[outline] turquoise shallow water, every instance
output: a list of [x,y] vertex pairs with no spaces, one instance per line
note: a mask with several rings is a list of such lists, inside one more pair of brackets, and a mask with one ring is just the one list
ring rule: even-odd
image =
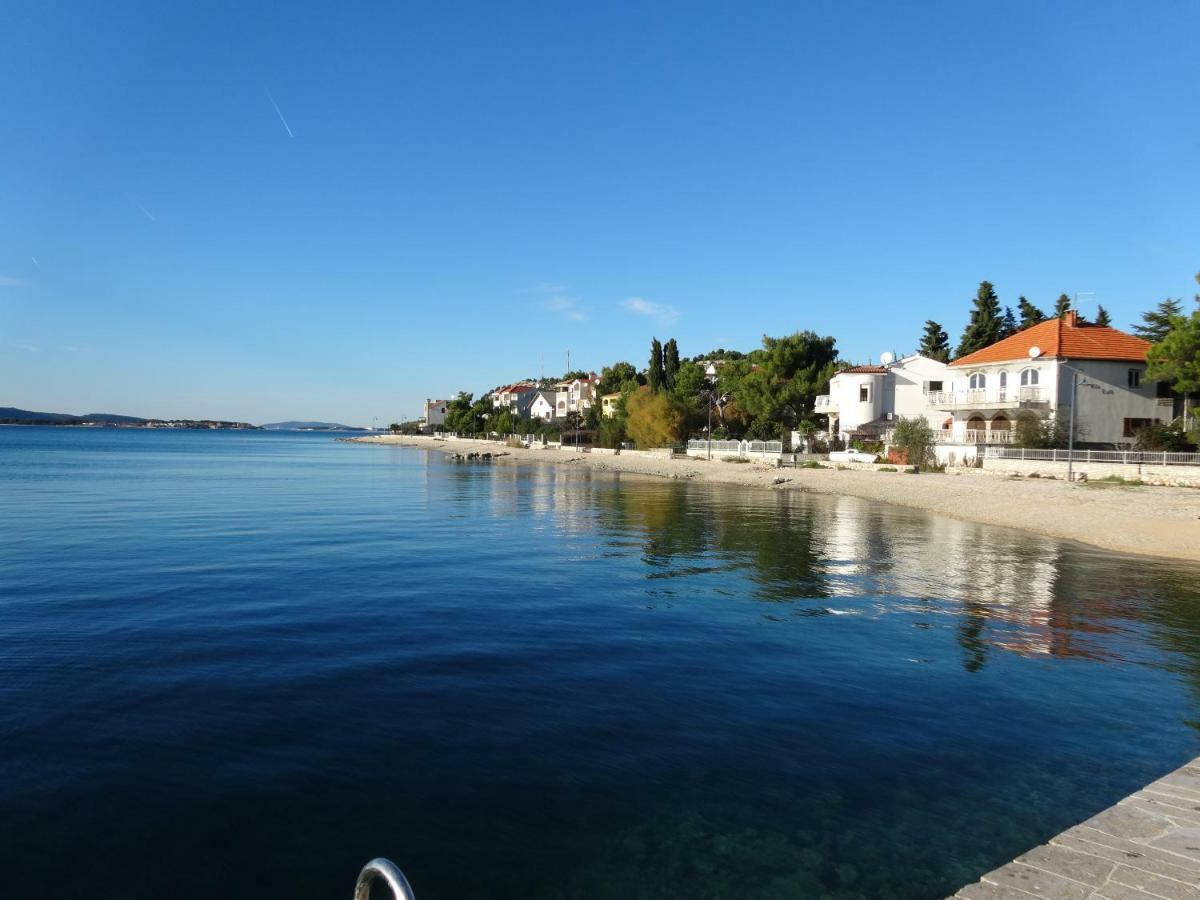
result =
[[362,862],[384,854],[404,867],[421,899],[474,897],[939,898],[1200,752],[1200,571],[854,500],[606,476],[561,468],[456,465],[422,451],[340,444],[323,435],[0,428],[0,896],[155,897],[345,897]]

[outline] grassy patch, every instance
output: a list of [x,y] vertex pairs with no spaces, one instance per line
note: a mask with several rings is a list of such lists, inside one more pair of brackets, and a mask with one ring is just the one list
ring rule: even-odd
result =
[[1121,476],[1111,475],[1102,478],[1094,479],[1089,478],[1084,484],[1088,486],[1104,487],[1109,486],[1121,486],[1138,487],[1146,485],[1141,479],[1127,479]]
[[899,470],[895,467],[891,466],[881,466],[876,469],[876,471],[881,472],[896,472]]
[[827,467],[822,464],[814,460],[808,460],[800,464],[798,468],[809,469],[822,469]]

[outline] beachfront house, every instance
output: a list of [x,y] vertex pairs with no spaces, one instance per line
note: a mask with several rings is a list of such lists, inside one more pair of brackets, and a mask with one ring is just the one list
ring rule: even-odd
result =
[[554,420],[556,416],[555,393],[547,390],[536,390],[528,408],[530,418],[550,422]]
[[977,456],[979,446],[1011,443],[1016,419],[1024,414],[1044,418],[1071,412],[1073,378],[1077,380],[1075,410],[1077,446],[1100,448],[1130,447],[1139,430],[1155,422],[1171,420],[1173,404],[1170,395],[1145,378],[1147,341],[1114,328],[1081,321],[1073,310],[1063,316],[1052,318],[952,362],[944,390],[929,392],[929,405],[938,415],[939,460],[961,463]]
[[925,418],[932,427],[940,427],[941,415],[929,406],[928,395],[945,390],[950,380],[948,365],[936,360],[915,354],[896,361],[890,353],[881,355],[881,364],[853,366],[838,373],[831,379],[830,394],[816,397],[815,412],[828,416],[828,433],[831,438],[840,437],[843,441],[862,440],[882,440],[899,418]]
[[612,418],[616,416],[619,402],[622,395],[619,391],[614,393],[607,394],[600,396],[602,415],[607,418]]
[[492,394],[492,402],[493,410],[497,412],[508,410],[513,416],[524,419],[530,417],[530,405],[536,396],[539,386],[533,382],[519,382],[496,389]]
[[448,400],[439,400],[427,399],[424,404],[423,421],[424,427],[428,428],[436,426],[440,426],[444,424],[449,402]]
[[583,413],[592,406],[596,395],[596,387],[600,378],[593,373],[587,377],[558,382],[555,386],[555,403],[556,417],[563,418],[572,413]]

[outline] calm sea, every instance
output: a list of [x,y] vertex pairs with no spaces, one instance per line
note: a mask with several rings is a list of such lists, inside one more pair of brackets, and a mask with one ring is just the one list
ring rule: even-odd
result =
[[1200,568],[1136,558],[856,500],[601,475],[555,466],[457,465],[423,451],[339,443],[325,435],[0,428],[0,897],[346,898],[364,861],[383,854],[404,868],[420,898],[938,898],[1200,753]]

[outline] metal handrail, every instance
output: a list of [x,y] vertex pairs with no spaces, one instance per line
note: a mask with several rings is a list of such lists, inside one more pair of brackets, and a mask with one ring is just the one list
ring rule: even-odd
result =
[[388,859],[380,857],[369,861],[360,872],[355,887],[354,900],[369,900],[373,882],[379,878],[388,886],[396,900],[415,900],[415,894],[401,870]]

